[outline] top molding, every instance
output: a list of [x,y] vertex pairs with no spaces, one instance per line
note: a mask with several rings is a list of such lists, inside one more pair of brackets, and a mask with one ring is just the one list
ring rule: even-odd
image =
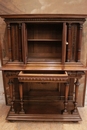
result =
[[9,23],[10,22],[17,22],[15,21],[20,22],[61,22],[59,21],[63,22],[65,21],[66,22],[71,22],[72,24],[72,20],[74,22],[84,23],[82,22],[86,21],[87,15],[85,14],[9,14],[5,15],[0,15],[0,17],[4,18],[5,21]]
[[8,19],[6,18],[36,18],[34,17],[39,18],[87,18],[87,14],[7,14],[5,15],[0,15],[0,17]]

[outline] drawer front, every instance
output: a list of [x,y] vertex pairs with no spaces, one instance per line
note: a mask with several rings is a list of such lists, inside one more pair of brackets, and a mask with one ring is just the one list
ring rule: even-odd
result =
[[28,71],[24,72],[26,71],[21,71],[18,76],[18,80],[21,82],[66,82],[68,80],[68,76],[67,72],[63,71],[59,71],[53,72],[52,73],[47,71],[46,73],[46,71],[42,72],[44,71],[36,72],[26,72]]

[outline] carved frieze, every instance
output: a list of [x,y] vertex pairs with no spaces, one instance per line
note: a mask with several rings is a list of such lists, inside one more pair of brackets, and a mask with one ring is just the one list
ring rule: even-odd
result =
[[32,76],[28,77],[24,76],[26,77],[18,77],[18,80],[21,82],[66,82],[68,79],[68,77],[64,78],[66,77],[62,78],[64,77],[36,77],[38,76],[34,77],[35,76],[31,77]]
[[80,78],[86,73],[83,71],[68,71],[70,72],[66,72],[68,73],[68,77],[71,78]]
[[4,72],[6,73],[6,77],[10,78],[8,79],[13,79],[18,77],[19,72],[17,70],[16,72],[14,71],[10,72],[12,71],[6,71],[8,72]]

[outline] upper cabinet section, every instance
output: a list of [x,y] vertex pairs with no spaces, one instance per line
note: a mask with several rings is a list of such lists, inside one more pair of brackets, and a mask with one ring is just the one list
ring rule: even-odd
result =
[[[33,14],[29,15],[3,15],[0,17],[4,18],[7,26],[6,30],[7,34],[7,41],[5,51],[6,52],[4,57],[2,61],[3,61],[3,63],[13,63],[17,62],[18,63],[22,63],[26,64],[35,62],[49,62],[65,64],[67,62],[72,62],[77,63],[75,62],[80,62],[81,58],[81,50],[82,38],[83,24],[85,20],[86,15],[66,15],[60,14],[62,15],[52,14],[39,14]],[[7,57],[7,61],[5,62],[5,61]]]

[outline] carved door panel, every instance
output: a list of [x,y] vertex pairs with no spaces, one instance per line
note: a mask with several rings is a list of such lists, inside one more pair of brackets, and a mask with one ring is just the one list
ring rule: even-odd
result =
[[19,23],[8,23],[7,26],[7,42],[5,43],[6,45],[5,46],[7,46],[8,43],[8,47],[6,48],[7,47],[3,48],[5,49],[5,57],[8,57],[9,61],[13,62],[17,62],[22,61],[22,48],[21,41],[22,43],[21,39],[22,37],[21,24]]

